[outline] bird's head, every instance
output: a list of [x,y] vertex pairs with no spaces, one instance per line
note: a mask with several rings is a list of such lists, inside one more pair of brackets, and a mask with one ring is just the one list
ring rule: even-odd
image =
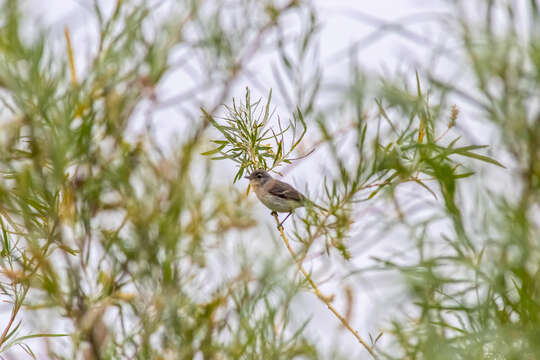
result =
[[249,176],[245,176],[244,178],[248,179],[252,185],[256,186],[260,186],[265,184],[268,180],[272,179],[272,178],[266,171],[258,169],[258,170],[253,171]]

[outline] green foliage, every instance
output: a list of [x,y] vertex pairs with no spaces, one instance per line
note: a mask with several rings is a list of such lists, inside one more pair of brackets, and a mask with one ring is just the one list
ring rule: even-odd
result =
[[[399,286],[398,304],[373,326],[358,333],[368,334],[378,358],[397,359],[539,359],[540,299],[539,283],[540,133],[537,88],[540,78],[540,16],[535,0],[524,3],[531,22],[525,23],[516,16],[522,9],[512,2],[481,1],[474,5],[483,16],[468,18],[470,2],[456,0],[444,23],[460,51],[434,53],[462,66],[465,82],[421,66],[402,75],[374,78],[351,59],[350,76],[335,88],[322,74],[316,37],[322,26],[313,5],[300,1],[217,1],[164,2],[158,7],[143,1],[116,1],[109,13],[95,1],[91,15],[96,20],[98,41],[84,69],[76,67],[85,44],[70,41],[70,28],[63,39],[32,24],[17,0],[0,0],[0,298],[7,304],[0,336],[1,355],[39,357],[33,344],[42,339],[49,358],[115,359],[295,359],[339,358],[318,345],[314,330],[326,337],[328,329],[310,329],[311,323],[293,310],[306,283],[295,279],[296,264],[315,270],[303,274],[327,307],[334,306],[333,298],[345,295],[344,323],[354,329],[357,287],[375,273]],[[231,185],[258,167],[281,174],[302,162],[313,165],[313,179],[305,195],[324,208],[309,206],[285,226],[297,264],[287,259],[274,227],[262,232],[266,218],[254,219],[254,207],[241,189],[213,182],[216,160],[234,166]],[[262,89],[269,96],[253,101],[251,83],[242,95],[234,93],[236,80],[249,78],[248,63],[268,46],[275,87]],[[179,107],[187,130],[167,149],[154,135],[152,111],[172,104]],[[200,80],[192,91],[162,101],[161,85],[179,69]],[[378,304],[395,298],[380,282],[372,302]],[[371,234],[388,251],[365,254]],[[381,22],[379,31],[394,30],[411,37],[404,27]],[[469,134],[471,116],[489,132]],[[301,20],[299,29],[289,29],[284,18],[290,14]],[[332,294],[321,294],[314,285],[330,281]],[[46,325],[28,320],[35,312],[48,317]],[[189,100],[191,108],[203,110],[194,116],[181,106]],[[138,121],[146,121],[146,132],[131,130]],[[320,94],[338,87],[330,102]],[[363,347],[345,349],[347,359]],[[204,101],[195,100],[198,93],[205,93]]]
[[[434,176],[439,178],[446,209],[453,219],[451,231],[436,237],[427,230],[435,220],[411,225],[411,234],[423,234],[414,247],[415,260],[411,260],[411,251],[380,261],[384,268],[399,271],[405,278],[413,306],[405,307],[404,317],[399,317],[391,324],[400,353],[385,352],[389,358],[434,359],[534,359],[540,357],[540,349],[537,345],[539,304],[538,279],[538,240],[540,233],[537,220],[540,185],[538,181],[539,127],[538,115],[534,107],[538,75],[534,54],[536,35],[529,37],[522,32],[524,23],[516,16],[518,4],[485,1],[474,5],[481,14],[474,23],[458,16],[454,35],[465,44],[464,53],[466,58],[469,89],[465,90],[459,83],[449,83],[442,74],[429,73],[430,81],[446,96],[454,96],[471,104],[486,128],[495,127],[497,138],[503,139],[495,145],[498,154],[511,154],[511,188],[506,188],[487,174],[458,202],[457,184],[451,180],[452,169],[435,168]],[[447,146],[434,160],[456,154],[498,165],[494,160],[469,151],[479,148]],[[532,35],[538,27],[539,15],[536,3],[528,2],[524,7],[533,22],[527,26]],[[468,4],[464,1],[455,3],[455,13],[464,15]],[[494,25],[496,16],[504,19],[502,28]],[[473,206],[466,210],[462,203]],[[468,247],[464,247],[462,240],[467,240]]]
[[[238,251],[229,276],[214,268],[228,234],[249,229],[258,223],[252,218],[244,195],[229,188],[219,189],[212,187],[210,166],[200,165],[201,132],[194,131],[170,151],[164,152],[151,134],[133,135],[129,130],[137,108],[144,102],[156,102],[156,87],[172,70],[170,56],[177,46],[191,47],[190,51],[213,51],[221,57],[222,43],[212,43],[213,34],[202,34],[196,42],[184,38],[184,31],[202,26],[210,3],[194,2],[180,6],[157,22],[152,16],[155,9],[145,2],[119,1],[108,15],[95,1],[93,15],[99,26],[97,49],[82,73],[66,54],[84,52],[83,44],[68,43],[65,54],[54,54],[49,44],[61,41],[42,28],[31,41],[20,36],[27,27],[17,1],[0,2],[0,70],[2,133],[0,141],[0,216],[2,252],[1,298],[12,306],[0,340],[0,353],[8,355],[20,349],[35,357],[28,339],[42,339],[54,344],[60,336],[70,345],[48,347],[49,358],[115,359],[120,358],[162,359],[223,358],[318,358],[318,351],[301,331],[305,325],[290,322],[289,305],[298,285],[285,281],[276,281],[273,274],[285,271],[289,265],[274,255],[269,262],[262,253],[256,263]],[[294,10],[294,4],[277,11],[271,21],[250,25],[261,37],[248,49],[253,57],[265,35],[284,12]],[[49,312],[51,319],[45,326],[56,333],[42,332],[41,325],[23,321],[31,311]],[[221,70],[220,76],[234,78],[243,64]],[[65,319],[69,334],[60,331],[56,319]],[[187,118],[204,130],[205,122]],[[230,83],[223,86],[223,93],[229,92]],[[207,73],[212,73],[214,64],[208,64]],[[235,48],[242,49],[242,42],[234,43]],[[198,181],[197,172],[207,181]],[[208,278],[216,279],[209,287]]]
[[[251,102],[249,89],[246,89],[245,102],[237,104],[233,98],[232,107],[226,106],[227,116],[222,119],[226,125],[221,125],[202,108],[204,114],[215,128],[224,136],[226,140],[211,140],[219,146],[212,150],[202,153],[202,155],[213,155],[218,153],[222,156],[212,157],[212,160],[230,159],[238,164],[238,170],[233,182],[240,180],[245,172],[249,173],[257,169],[272,170],[283,163],[290,164],[292,153],[302,140],[306,132],[306,125],[301,111],[298,107],[296,114],[293,113],[293,118],[284,129],[278,117],[278,131],[268,128],[268,124],[273,112],[270,108],[272,93],[271,90],[264,109],[257,113],[258,106],[260,105],[261,99],[253,103]],[[285,134],[289,135],[290,131],[292,139],[288,148],[284,139]],[[298,122],[302,127],[301,133],[297,136]],[[275,150],[268,142],[274,141]]]

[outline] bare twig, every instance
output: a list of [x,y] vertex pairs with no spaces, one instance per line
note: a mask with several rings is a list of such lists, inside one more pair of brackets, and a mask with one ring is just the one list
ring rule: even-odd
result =
[[64,29],[64,33],[66,41],[67,50],[69,63],[69,67],[71,75],[71,82],[74,87],[78,84],[75,65],[73,51],[70,34],[69,28],[66,26]]

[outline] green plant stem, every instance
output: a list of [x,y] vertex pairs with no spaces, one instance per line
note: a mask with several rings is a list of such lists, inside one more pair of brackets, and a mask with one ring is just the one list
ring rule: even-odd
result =
[[4,329],[0,338],[0,350],[6,339],[6,338],[13,323],[24,300],[29,288],[29,286],[25,286],[22,294],[20,298],[15,300],[14,306],[9,320],[8,323]]

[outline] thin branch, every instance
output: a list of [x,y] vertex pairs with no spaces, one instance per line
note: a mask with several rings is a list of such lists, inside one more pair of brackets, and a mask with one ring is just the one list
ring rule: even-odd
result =
[[70,73],[71,73],[71,82],[73,86],[76,86],[78,83],[76,72],[75,64],[74,60],[73,49],[71,41],[70,32],[68,27],[67,26],[64,28],[64,32],[66,43],[68,56]]
[[[223,103],[228,95],[229,91],[232,87],[234,82],[247,65],[247,64],[253,57],[260,47],[265,36],[269,31],[275,27],[277,23],[277,19],[270,20],[260,28],[254,39],[249,46],[247,46],[245,51],[236,62],[229,76],[225,81],[220,96],[217,98],[219,99],[211,110],[206,112],[211,115],[214,115]],[[204,115],[202,123],[196,131],[192,141],[195,142],[200,138],[203,132],[210,124],[210,118]],[[282,14],[293,8],[297,5],[297,0],[292,0],[284,6],[278,10],[278,14]]]
[[16,317],[21,306],[28,291],[29,287],[29,285],[25,285],[23,293],[19,299],[15,299],[15,301],[10,318],[8,323],[4,329],[0,338],[0,348],[1,348],[5,341],[11,327]]
[[298,261],[294,252],[289,243],[288,239],[285,234],[282,226],[280,226],[279,219],[276,212],[273,215],[275,219],[279,229],[281,237],[285,244],[291,256],[296,263],[300,271],[304,276],[311,286],[315,295],[320,299],[328,308],[340,321],[345,328],[349,330],[363,347],[367,350],[372,357],[377,360],[378,358],[371,347],[363,340],[359,334],[349,323],[334,307],[331,303],[331,299],[328,297],[323,295],[316,284],[312,279],[309,273],[303,268],[302,264]]

